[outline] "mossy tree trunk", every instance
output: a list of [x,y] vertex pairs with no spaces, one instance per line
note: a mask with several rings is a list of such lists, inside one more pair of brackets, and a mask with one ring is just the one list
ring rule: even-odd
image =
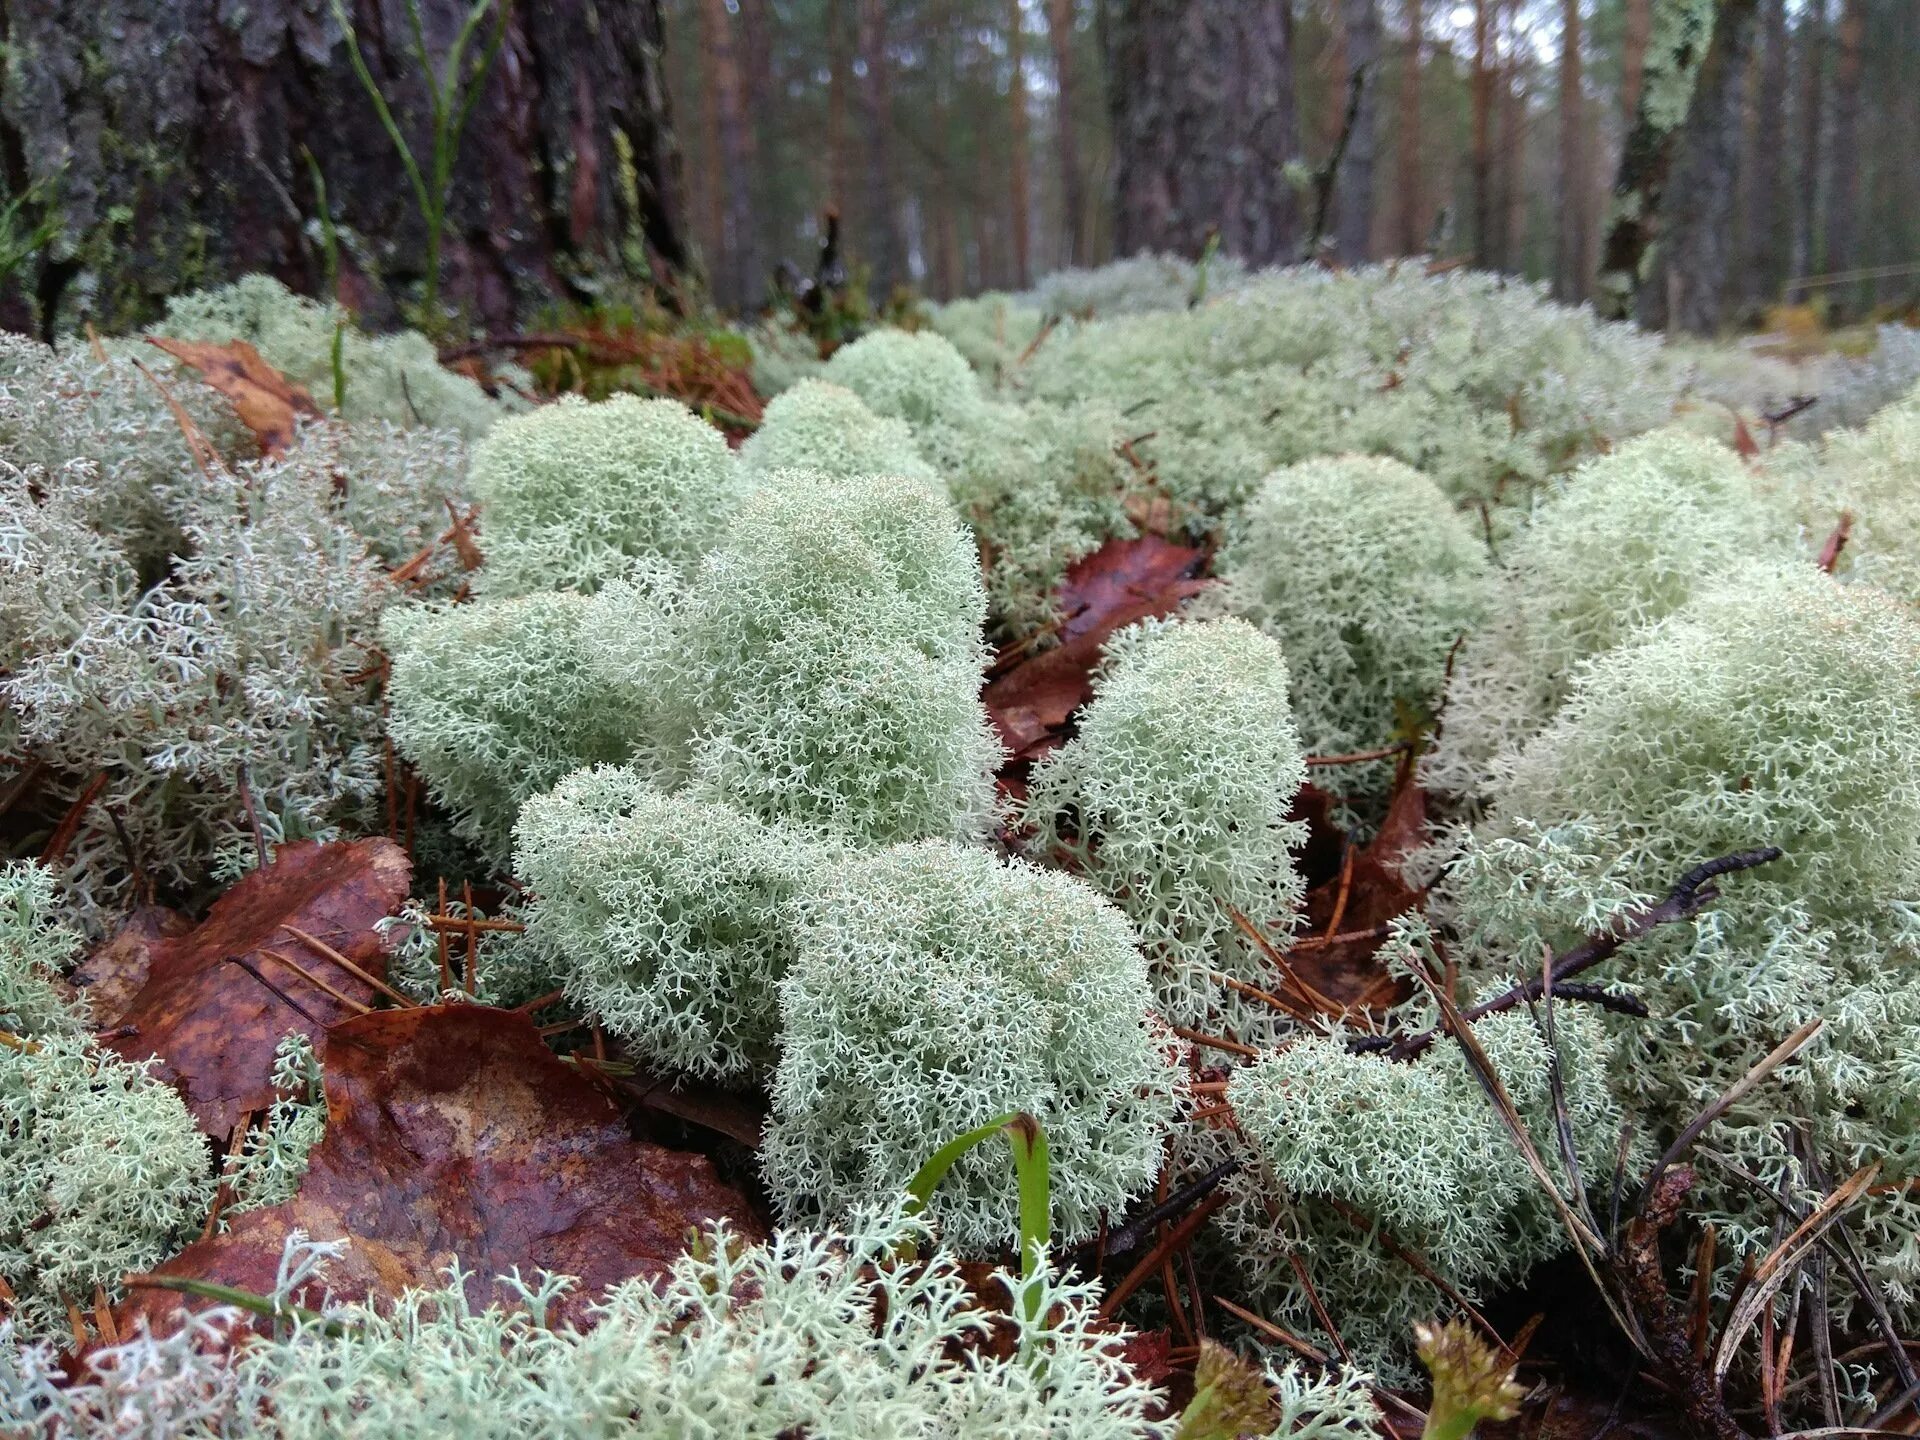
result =
[[[376,324],[395,318],[422,279],[425,229],[393,146],[348,64],[346,46],[326,0],[0,0],[5,69],[0,95],[0,153],[9,194],[37,181],[52,185],[61,232],[42,260],[0,297],[0,321],[49,333],[87,318],[107,330],[151,320],[168,294],[262,270],[309,294],[325,288],[326,262],[309,154],[318,166],[340,238],[342,296]],[[445,245],[442,294],[476,325],[508,326],[554,295],[611,272],[659,274],[684,262],[677,155],[665,97],[660,0],[517,0],[457,158]],[[368,63],[425,168],[430,155],[427,95],[403,0],[347,0]],[[468,8],[467,0],[418,0],[428,46],[438,63]]]

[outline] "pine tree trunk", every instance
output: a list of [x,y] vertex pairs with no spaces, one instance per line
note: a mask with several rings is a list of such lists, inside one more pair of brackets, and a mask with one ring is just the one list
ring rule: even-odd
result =
[[[1859,218],[1862,208],[1861,125],[1864,96],[1862,81],[1866,19],[1864,0],[1844,0],[1838,27],[1834,82],[1833,125],[1828,173],[1825,273],[1844,272],[1859,265]],[[1842,282],[1826,289],[1840,314],[1850,314],[1861,286]]]
[[1009,219],[1015,288],[1025,291],[1031,285],[1029,178],[1029,132],[1024,63],[1023,7],[1020,0],[1009,0],[1009,30],[1008,35],[1010,66],[1009,97]]
[[871,289],[876,299],[884,301],[895,286],[907,281],[906,246],[901,231],[892,158],[893,130],[890,63],[888,45],[886,0],[860,0],[858,50],[865,67],[859,94],[866,139],[864,161],[866,177],[863,219],[867,225],[865,258],[871,267]]
[[1750,299],[1761,301],[1776,293],[1787,259],[1784,198],[1789,184],[1787,129],[1787,104],[1790,75],[1784,0],[1763,0],[1761,56],[1757,94],[1755,213],[1748,254],[1749,282],[1745,290]]
[[1398,192],[1397,253],[1417,254],[1425,250],[1427,221],[1424,183],[1422,73],[1425,27],[1422,0],[1406,0],[1407,54],[1398,100],[1397,170],[1396,187]]
[[1471,146],[1470,159],[1474,265],[1484,269],[1496,264],[1493,156],[1494,18],[1492,11],[1496,0],[1474,0],[1474,51],[1471,74]]
[[[1794,277],[1809,277],[1817,262],[1820,181],[1822,168],[1822,133],[1827,37],[1827,0],[1810,0],[1801,22],[1801,53],[1800,148],[1790,265]],[[1805,287],[1795,287],[1788,298],[1793,304],[1805,301]]]
[[[391,320],[422,277],[425,229],[395,150],[354,73],[327,4],[313,0],[0,0],[8,63],[0,131],[12,186],[59,177],[56,204],[64,230],[29,281],[43,331],[89,319],[108,330],[151,320],[168,294],[263,270],[308,293],[321,288],[326,270],[308,152],[323,172],[330,211],[343,231],[344,293],[375,323]],[[644,254],[656,270],[686,263],[679,167],[660,62],[664,37],[660,0],[608,6],[589,0],[548,0],[511,7],[503,48],[488,77],[457,157],[445,245],[442,296],[479,324],[507,326],[567,290],[570,276],[630,269]],[[349,0],[365,57],[423,165],[430,163],[426,92],[401,5],[389,0]],[[437,64],[468,8],[467,0],[420,0],[425,33]]]
[[1588,224],[1584,97],[1583,84],[1581,0],[1564,0],[1558,103],[1558,148],[1555,292],[1561,300],[1573,303],[1585,296],[1584,239]]
[[826,133],[828,193],[829,203],[834,212],[845,217],[852,200],[848,187],[847,138],[848,81],[851,65],[848,40],[847,7],[853,0],[826,0],[829,60]]
[[1380,35],[1379,17],[1375,0],[1342,0],[1342,19],[1346,40],[1346,60],[1350,86],[1354,75],[1361,77],[1359,100],[1336,182],[1339,200],[1335,231],[1337,255],[1348,265],[1362,264],[1370,258],[1376,157]]
[[1232,4],[1185,5],[1177,0],[1123,0],[1113,17],[1109,91],[1116,153],[1116,248],[1122,255],[1150,249],[1196,256],[1216,226],[1224,249],[1258,265],[1291,258],[1296,222],[1294,197],[1283,168],[1297,153],[1290,0],[1237,0]]
[[1630,128],[1638,112],[1643,84],[1647,49],[1650,40],[1652,0],[1626,0],[1626,7],[1623,43],[1621,99],[1623,119]]
[[1088,264],[1084,190],[1078,153],[1076,87],[1073,59],[1073,0],[1048,0],[1049,37],[1054,61],[1057,108],[1056,127],[1067,263],[1078,266]]
[[1757,22],[1759,0],[1719,0],[1705,57],[1699,68],[1687,114],[1677,138],[1672,174],[1670,215],[1664,220],[1652,283],[1642,286],[1637,309],[1641,322],[1703,335],[1713,335],[1724,323],[1727,280],[1732,257],[1742,91]]
[[761,274],[754,215],[755,139],[741,92],[740,40],[725,0],[703,0],[707,77],[716,112],[719,146],[715,153],[719,172],[712,180],[721,199],[722,228],[710,278],[716,299],[725,307],[742,308],[753,302]]

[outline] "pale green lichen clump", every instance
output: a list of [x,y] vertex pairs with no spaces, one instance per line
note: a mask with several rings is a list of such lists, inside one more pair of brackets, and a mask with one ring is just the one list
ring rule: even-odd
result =
[[837,480],[804,471],[772,475],[739,512],[722,543],[705,558],[691,585],[673,685],[696,792],[770,821],[785,820],[876,844],[925,837],[975,839],[988,832],[994,817],[993,773],[1000,753],[977,695],[986,658],[980,632],[986,601],[972,544],[944,498],[922,482],[880,475]]
[[827,363],[822,377],[853,392],[876,414],[901,420],[915,430],[956,419],[984,400],[979,384],[966,360],[945,338],[930,332],[912,333],[891,328],[875,330],[836,351]]
[[785,905],[833,854],[818,838],[758,821],[722,805],[662,793],[648,776],[622,767],[579,770],[523,808],[517,834],[516,873],[537,895],[525,914],[528,941],[545,955],[573,998],[634,1052],[673,1070],[730,1079],[758,1079],[771,1072],[779,1026],[778,984],[791,965],[793,942]]
[[[1704,860],[1775,844],[1784,858],[1721,883],[1724,896],[1696,920],[1664,928],[1627,949],[1613,972],[1642,990],[1654,1018],[1629,1030],[1615,1078],[1624,1100],[1668,1130],[1687,1123],[1797,1027],[1818,1016],[1825,1026],[1799,1058],[1708,1130],[1704,1142],[1775,1182],[1798,1185],[1781,1120],[1797,1115],[1831,1176],[1877,1159],[1890,1185],[1920,1174],[1920,1107],[1911,1034],[1920,1017],[1920,690],[1920,627],[1909,608],[1868,586],[1840,584],[1802,562],[1745,569],[1577,674],[1567,705],[1492,785],[1493,806],[1445,887],[1463,942],[1453,953],[1470,967],[1503,967],[1597,929],[1628,907],[1662,896],[1681,874]],[[1869,1268],[1906,1307],[1920,1286],[1920,1207],[1905,1191],[1864,1201],[1847,1223],[1871,1238]],[[1767,1250],[1774,1213],[1708,1167],[1704,1216],[1740,1254]]]
[[[1414,731],[1432,716],[1441,695],[1449,653],[1486,616],[1488,556],[1480,538],[1431,481],[1395,460],[1352,456],[1303,463],[1272,473],[1249,503],[1240,530],[1215,562],[1225,588],[1217,603],[1254,622],[1278,641],[1290,667],[1293,718],[1308,753],[1331,756],[1379,748]],[[1351,791],[1385,783],[1392,766],[1382,761],[1369,768],[1345,767],[1341,778]]]
[[1670,429],[1641,436],[1576,471],[1539,503],[1528,527],[1504,546],[1491,622],[1462,645],[1447,689],[1445,725],[1436,751],[1422,767],[1426,783],[1453,795],[1477,795],[1490,770],[1545,724],[1566,697],[1576,666],[1675,610],[1728,568],[1770,553],[1785,557],[1795,545],[1795,525],[1734,452],[1705,438]]
[[[1314,1286],[1357,1359],[1388,1374],[1403,1375],[1412,1326],[1450,1305],[1446,1294],[1393,1253],[1372,1228],[1421,1256],[1442,1279],[1471,1300],[1517,1277],[1567,1244],[1559,1217],[1493,1108],[1459,1045],[1448,1038],[1412,1062],[1350,1052],[1343,1036],[1302,1036],[1234,1074],[1229,1091],[1248,1168],[1233,1179],[1223,1227],[1237,1277],[1282,1324],[1331,1344],[1288,1253],[1305,1255]],[[1610,1043],[1593,1012],[1562,1005],[1556,1025],[1567,1110],[1584,1171],[1604,1174],[1617,1149],[1622,1117],[1605,1084]],[[1473,1028],[1558,1185],[1569,1183],[1556,1142],[1546,1042],[1532,1017],[1521,1012],[1487,1018]]]
[[[395,744],[426,780],[435,798],[455,815],[457,831],[503,861],[510,849],[513,824],[521,804],[581,765],[629,759],[648,745],[645,700],[607,676],[604,647],[640,644],[665,623],[640,592],[625,587],[604,597],[552,592],[439,608],[418,607],[390,612],[381,634],[392,658],[389,729]],[[634,601],[609,613],[608,601],[617,596]]]
[[877,416],[852,391],[825,381],[807,378],[770,401],[759,427],[741,446],[740,460],[750,471],[763,474],[785,469],[803,469],[836,477],[881,474],[931,481],[936,477],[916,448],[911,430],[901,420]]
[[1286,818],[1306,772],[1290,713],[1288,669],[1279,645],[1243,621],[1229,618],[1202,623],[1148,623],[1115,636],[1074,739],[1035,765],[1027,809],[1036,854],[1057,856],[1128,912],[1144,941],[1162,1014],[1177,1024],[1206,1026],[1224,1014],[1242,1031],[1262,1018],[1213,977],[1217,971],[1257,985],[1271,983],[1268,961],[1238,926],[1247,923],[1278,946],[1288,943],[1303,889],[1290,852],[1305,840],[1304,828]]
[[482,542],[488,558],[479,583],[489,595],[510,595],[557,589],[591,590],[630,573],[635,561],[662,561],[687,571],[718,536],[747,489],[747,481],[720,433],[676,402],[620,395],[593,404],[571,396],[499,425],[473,452],[472,488],[485,505]]
[[382,422],[402,427],[423,426],[456,431],[471,440],[485,434],[500,417],[527,409],[527,403],[504,389],[500,397],[489,396],[473,379],[442,367],[431,343],[416,330],[369,337],[343,308],[295,295],[270,276],[249,275],[228,285],[171,299],[166,318],[151,329],[155,335],[222,345],[238,339],[254,345],[266,362],[309,393],[315,403],[331,409],[335,398],[334,345],[339,336],[341,374],[346,381],[342,417],[355,423]]
[[91,1309],[97,1291],[118,1297],[125,1274],[146,1269],[179,1247],[200,1224],[213,1193],[204,1141],[178,1095],[137,1066],[92,1046],[77,1009],[69,1008],[53,987],[53,975],[78,955],[81,939],[54,919],[53,878],[37,865],[13,865],[0,870],[0,1050],[0,1280],[10,1291],[13,1327],[27,1338],[70,1335],[67,1305]]
[[[795,902],[798,959],[781,989],[782,1049],[762,1161],[773,1195],[787,1215],[843,1215],[898,1194],[926,1157],[929,1137],[951,1136],[1017,1110],[1031,1113],[1043,1127],[1052,1160],[1054,1232],[1063,1242],[1084,1238],[1151,1184],[1183,1074],[1148,1019],[1152,996],[1145,964],[1124,915],[1074,878],[931,840],[845,860]],[[943,1180],[930,1205],[945,1241],[963,1254],[993,1253],[1014,1241],[1017,1211],[1013,1174],[1005,1154],[977,1147]]]
[[[50,1440],[102,1440],[131,1433],[281,1440],[336,1432],[347,1414],[357,1433],[394,1440],[456,1433],[479,1440],[527,1440],[563,1434],[583,1440],[678,1440],[693,1434],[772,1440],[785,1436],[937,1436],[958,1439],[1177,1440],[1179,1418],[1156,1419],[1163,1397],[1127,1360],[1127,1334],[1099,1319],[1097,1289],[1043,1270],[1027,1279],[1000,1270],[979,1280],[938,1252],[922,1263],[898,1258],[932,1237],[892,1206],[858,1216],[849,1229],[815,1236],[786,1231],[751,1247],[722,1230],[699,1236],[659,1288],[636,1280],[605,1292],[587,1332],[548,1323],[553,1302],[572,1285],[565,1277],[500,1278],[500,1301],[477,1310],[456,1275],[443,1286],[411,1291],[390,1307],[329,1305],[326,1320],[232,1346],[237,1311],[215,1311],[161,1341],[142,1336],[91,1352],[77,1381],[66,1383],[52,1346],[0,1347],[0,1404]],[[1354,1440],[1376,1420],[1367,1375],[1338,1366],[1312,1379],[1293,1364],[1267,1372],[1276,1394],[1265,1433],[1277,1440]],[[315,1244],[296,1231],[281,1262],[279,1295],[318,1278],[341,1243]]]

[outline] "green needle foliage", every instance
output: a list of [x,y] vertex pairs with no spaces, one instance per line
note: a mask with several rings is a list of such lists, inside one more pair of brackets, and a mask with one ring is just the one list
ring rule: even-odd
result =
[[[429,98],[430,156],[425,172],[366,61],[344,0],[330,0],[331,9],[347,43],[349,61],[372,103],[403,165],[425,228],[424,280],[420,309],[421,327],[436,336],[447,328],[439,306],[441,253],[454,164],[460,141],[506,33],[511,0],[473,0],[438,70],[435,66],[425,35],[419,0],[404,0],[413,48]],[[493,22],[476,55],[468,55],[490,14]]]

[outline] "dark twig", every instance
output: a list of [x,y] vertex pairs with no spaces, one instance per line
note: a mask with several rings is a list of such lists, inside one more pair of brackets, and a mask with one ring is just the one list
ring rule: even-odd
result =
[[1167,1233],[1164,1239],[1154,1246],[1102,1300],[1099,1310],[1101,1319],[1109,1319],[1140,1286],[1159,1272],[1166,1260],[1190,1243],[1201,1227],[1226,1202],[1227,1196],[1215,1195],[1187,1215]]
[[1300,260],[1311,262],[1317,255],[1330,218],[1337,174],[1356,125],[1367,79],[1367,66],[1361,65],[1354,68],[1349,78],[1347,103],[1341,127],[1332,149],[1324,163],[1313,172],[1311,183],[1315,203],[1312,224],[1300,250]]
[[[1126,1255],[1141,1245],[1159,1227],[1187,1211],[1240,1169],[1242,1164],[1239,1160],[1227,1160],[1217,1165],[1160,1202],[1106,1235],[1103,1253],[1109,1257]],[[1093,1254],[1099,1242],[1090,1240],[1071,1252],[1076,1258]]]
[[1763,412],[1761,418],[1771,429],[1776,429],[1817,404],[1819,400],[1819,396],[1795,396],[1783,405],[1771,411]]
[[108,771],[102,770],[96,774],[76,799],[54,831],[40,857],[42,864],[52,867],[61,860],[77,835],[87,812],[106,787],[109,778]]
[[1675,1386],[1675,1398],[1697,1431],[1716,1440],[1747,1440],[1746,1434],[1729,1412],[1692,1347],[1687,1326],[1667,1292],[1660,1254],[1660,1233],[1680,1218],[1682,1204],[1693,1184],[1693,1172],[1685,1167],[1669,1172],[1630,1223],[1614,1264],[1625,1294],[1639,1318],[1656,1363]]
[[[1554,960],[1550,969],[1552,988],[1565,995],[1566,981],[1612,957],[1623,946],[1662,925],[1694,918],[1721,893],[1713,882],[1725,875],[1752,869],[1780,858],[1784,851],[1773,845],[1710,860],[1683,874],[1662,902],[1626,912],[1602,931],[1585,939]],[[1465,1011],[1462,1018],[1471,1023],[1492,1014],[1501,1013],[1543,995],[1544,977],[1535,977]],[[1439,1027],[1397,1040],[1389,1052],[1394,1059],[1410,1059],[1426,1051],[1441,1034]]]

